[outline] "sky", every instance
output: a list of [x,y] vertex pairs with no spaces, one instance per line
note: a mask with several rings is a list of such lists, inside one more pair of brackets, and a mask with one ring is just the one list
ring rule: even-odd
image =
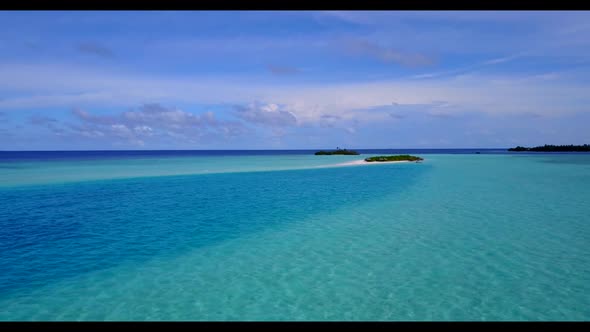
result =
[[4,11],[0,13],[0,150],[212,149],[419,148],[495,148],[549,144],[590,144],[590,11],[162,11]]

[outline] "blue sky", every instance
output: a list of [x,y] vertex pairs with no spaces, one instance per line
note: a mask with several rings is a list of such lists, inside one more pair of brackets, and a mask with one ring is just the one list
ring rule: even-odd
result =
[[0,150],[157,149],[242,149],[395,148],[504,147],[522,145],[590,143],[590,12],[396,11],[262,11],[234,12],[230,11],[44,12],[0,11]]

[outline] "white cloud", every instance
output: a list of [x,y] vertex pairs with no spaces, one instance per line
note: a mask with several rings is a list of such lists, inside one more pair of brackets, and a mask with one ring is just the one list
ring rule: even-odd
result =
[[295,114],[281,106],[272,103],[266,104],[256,102],[245,106],[236,106],[236,111],[235,115],[244,120],[249,122],[273,126],[292,126],[297,124],[297,118]]
[[516,54],[518,55],[513,55],[499,58],[491,59],[482,63],[485,65],[491,65],[495,64],[504,63],[515,59],[523,56],[523,54]]
[[[392,117],[387,113],[373,109],[396,102],[402,104],[429,104],[435,101],[445,101],[458,107],[448,112],[468,110],[493,113],[535,112],[543,114],[575,112],[585,108],[589,101],[587,92],[590,88],[588,82],[575,79],[575,75],[586,76],[584,72],[576,73],[572,71],[566,80],[555,74],[551,78],[519,75],[499,76],[477,74],[449,77],[441,77],[424,80],[387,80],[366,82],[299,84],[269,84],[246,77],[215,79],[198,77],[158,78],[96,70],[58,66],[3,64],[0,68],[0,91],[19,91],[13,96],[6,93],[0,103],[0,109],[7,111],[28,108],[111,106],[128,107],[152,102],[236,105],[247,105],[238,114],[244,120],[270,125],[319,124],[323,115],[336,116],[341,120],[380,121]],[[171,109],[165,111],[145,109],[141,112],[133,112],[123,115],[137,124],[156,128],[155,124],[171,127],[199,123],[215,124],[214,113],[198,115]],[[113,121],[104,117],[102,121]],[[253,104],[254,99],[262,102]]]
[[136,110],[122,112],[114,115],[96,115],[84,110],[76,109],[72,111],[80,124],[65,124],[60,132],[73,137],[80,136],[88,138],[108,140],[117,145],[125,144],[143,146],[146,140],[168,138],[181,143],[198,143],[206,136],[216,136],[229,137],[241,134],[241,123],[233,121],[218,121],[210,111],[199,115],[178,109],[165,107],[158,104],[147,104]]
[[144,126],[138,126],[134,127],[134,131],[138,134],[141,135],[152,136],[153,131],[151,127],[143,125]]

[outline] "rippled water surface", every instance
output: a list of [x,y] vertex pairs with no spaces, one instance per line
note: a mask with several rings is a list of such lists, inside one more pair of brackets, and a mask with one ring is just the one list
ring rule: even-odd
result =
[[590,320],[590,154],[427,154],[423,163],[409,163],[332,167],[368,156],[256,155],[208,156],[142,156],[135,158],[100,158],[81,160],[0,160],[0,320]]

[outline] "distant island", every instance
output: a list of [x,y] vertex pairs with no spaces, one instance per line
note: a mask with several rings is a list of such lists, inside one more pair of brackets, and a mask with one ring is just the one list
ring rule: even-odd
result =
[[337,148],[336,150],[332,151],[324,151],[324,150],[316,152],[315,155],[358,155],[360,154],[356,151],[344,149],[341,149]]
[[509,148],[508,151],[514,151],[519,152],[523,151],[544,152],[590,152],[590,144],[585,144],[583,145],[547,145],[534,147],[530,148],[519,146],[513,148]]
[[417,162],[423,160],[423,158],[415,156],[407,155],[393,155],[391,156],[378,156],[367,158],[364,160],[367,162],[382,162],[401,161],[413,161]]

